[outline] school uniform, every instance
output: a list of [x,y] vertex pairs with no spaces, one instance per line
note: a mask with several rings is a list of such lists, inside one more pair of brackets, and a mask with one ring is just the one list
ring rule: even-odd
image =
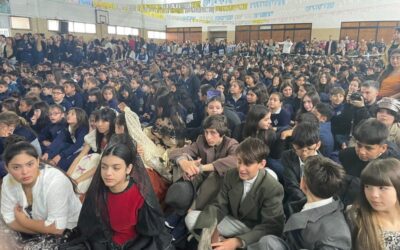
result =
[[248,110],[248,105],[247,101],[246,96],[242,94],[239,99],[235,100],[232,96],[233,95],[229,95],[226,101],[229,105],[231,105],[239,116],[242,121],[244,121]]
[[2,93],[0,93],[0,102],[1,102],[10,97],[11,95],[11,93],[8,89],[6,92]]
[[54,104],[58,104],[62,106],[64,110],[64,112],[67,112],[72,106],[72,104],[65,98],[63,98],[63,100],[61,102],[57,103],[55,103],[53,99],[50,104],[50,105]]
[[282,108],[276,112],[272,113],[271,116],[272,126],[278,128],[280,128],[288,126],[290,123],[290,114],[284,109]]
[[339,200],[334,200],[331,198],[304,205],[305,201],[299,202],[298,207],[294,213],[289,218],[284,227],[283,239],[271,236],[264,236],[259,242],[248,247],[248,250],[286,250],[309,249],[334,249],[349,250],[352,248],[351,237],[351,233],[348,225],[342,212],[343,206]]
[[60,147],[64,148],[59,154],[61,158],[58,164],[58,166],[64,170],[65,171],[67,171],[69,167],[82,149],[84,142],[84,138],[86,134],[88,134],[89,130],[88,127],[82,126],[76,129],[74,135],[72,135],[70,129],[66,129],[65,134],[62,141],[60,143],[64,144]]
[[222,224],[228,215],[234,223],[235,219],[245,225],[249,230],[244,230],[236,235],[225,235],[225,236],[239,238],[245,246],[255,243],[264,235],[272,235],[281,236],[284,223],[284,215],[282,206],[283,192],[283,188],[276,179],[263,169],[259,171],[254,181],[244,181],[240,179],[237,169],[232,169],[227,172],[224,179],[222,187],[215,201],[201,212],[193,229],[211,228],[213,221],[217,220],[219,231],[228,230],[229,223],[224,228]]
[[[65,146],[61,143],[65,137],[65,131],[67,126],[66,122],[63,120],[59,122],[54,124],[55,123],[50,123],[39,136],[39,142],[40,142],[43,153],[47,153],[49,157],[47,158],[51,159],[58,154],[63,150]],[[52,143],[48,146],[44,146],[42,142],[46,140],[51,142]]]
[[72,107],[74,107],[83,108],[84,106],[85,101],[84,100],[84,96],[80,93],[78,92],[74,94],[76,95],[71,96],[67,96],[66,94],[65,98],[66,100],[71,103]]

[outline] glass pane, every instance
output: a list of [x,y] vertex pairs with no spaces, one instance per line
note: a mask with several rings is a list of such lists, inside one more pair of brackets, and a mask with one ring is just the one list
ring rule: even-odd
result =
[[86,29],[86,33],[96,33],[96,25],[94,24],[85,24]]
[[57,20],[48,20],[48,30],[53,31],[59,31],[59,21]]
[[114,26],[108,26],[108,34],[115,34],[116,32],[116,27]]
[[120,35],[124,35],[125,30],[124,27],[118,26],[117,27],[117,34]]
[[85,24],[83,23],[74,22],[74,32],[81,33],[85,33]]
[[29,18],[21,17],[11,17],[11,27],[14,29],[24,29],[28,30],[30,29],[30,25]]
[[70,32],[74,32],[74,22],[68,22],[68,31]]

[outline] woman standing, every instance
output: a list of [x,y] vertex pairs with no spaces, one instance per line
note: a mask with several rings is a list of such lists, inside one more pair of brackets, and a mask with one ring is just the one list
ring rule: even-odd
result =
[[379,96],[384,97],[390,97],[398,99],[400,96],[400,47],[399,49],[395,49],[391,51],[390,57],[390,62],[387,66],[387,68],[383,71],[378,80],[380,84]]
[[369,163],[361,173],[361,193],[359,203],[353,207],[349,212],[349,217],[353,226],[353,249],[360,250],[393,250],[398,249],[400,242],[400,207],[399,203],[400,197],[400,161],[394,158],[376,160]]
[[65,229],[72,229],[76,226],[81,207],[81,203],[75,193],[71,181],[59,170],[48,165],[42,165],[37,152],[33,146],[27,142],[20,142],[11,145],[4,151],[4,159],[6,167],[9,174],[4,178],[1,191],[1,213],[3,218],[9,227],[16,231],[31,234],[62,234]]

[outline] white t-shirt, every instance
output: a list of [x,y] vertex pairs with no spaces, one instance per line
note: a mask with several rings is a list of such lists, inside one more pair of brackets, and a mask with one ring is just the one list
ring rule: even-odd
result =
[[[48,165],[40,166],[40,174],[32,190],[32,219],[45,221],[45,225],[48,226],[54,223],[57,229],[71,229],[76,227],[82,205],[77,195],[74,193],[72,184],[68,178],[59,170]],[[10,174],[4,176],[1,192],[1,214],[7,225],[15,220],[14,208],[17,204],[24,208],[28,207],[27,199],[21,184],[16,181]]]

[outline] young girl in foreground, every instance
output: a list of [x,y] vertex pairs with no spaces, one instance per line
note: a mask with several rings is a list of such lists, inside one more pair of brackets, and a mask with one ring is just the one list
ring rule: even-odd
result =
[[361,174],[361,185],[362,189],[359,201],[360,202],[349,211],[350,218],[354,228],[353,233],[353,248],[357,250],[392,250],[399,249],[400,243],[400,207],[399,203],[400,197],[400,161],[393,158],[375,160],[368,164]]
[[122,135],[115,135],[111,140],[109,145],[104,151],[101,158],[100,164],[96,171],[84,202],[78,224],[81,233],[94,249],[120,249],[124,249],[169,249],[171,236],[165,232],[164,223],[161,210],[155,195],[143,164],[132,142],[130,137]]

